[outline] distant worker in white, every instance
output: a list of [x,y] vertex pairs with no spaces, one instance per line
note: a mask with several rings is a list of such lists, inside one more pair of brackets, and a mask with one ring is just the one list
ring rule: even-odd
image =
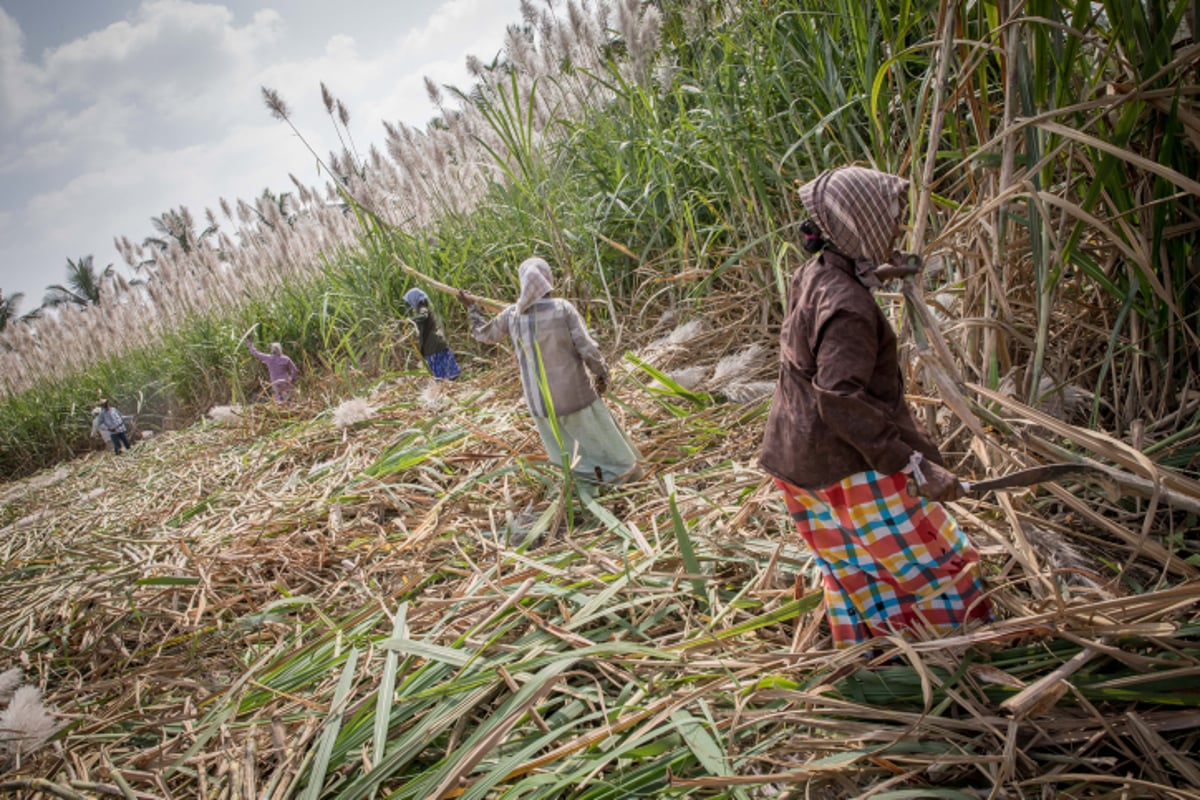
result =
[[127,427],[123,416],[119,410],[111,406],[107,399],[101,399],[100,404],[100,409],[94,425],[109,438],[116,454],[120,454],[122,446],[127,450],[131,449],[127,433]]

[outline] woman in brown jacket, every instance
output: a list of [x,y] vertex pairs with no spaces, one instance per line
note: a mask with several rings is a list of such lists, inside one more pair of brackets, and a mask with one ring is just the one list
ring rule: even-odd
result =
[[[940,503],[959,497],[958,478],[944,468],[936,445],[916,423],[906,405],[895,334],[869,290],[894,273],[892,248],[899,235],[908,182],[900,177],[860,167],[845,167],[824,173],[800,188],[801,199],[811,218],[800,227],[813,258],[794,272],[781,339],[781,370],[765,433],[760,465],[775,478],[799,532],[815,556],[823,576],[826,611],[835,647],[847,647],[867,639],[917,629],[944,635],[969,619],[987,619],[991,614],[978,577],[978,554]],[[915,473],[921,480],[923,498],[907,493],[907,479]]]

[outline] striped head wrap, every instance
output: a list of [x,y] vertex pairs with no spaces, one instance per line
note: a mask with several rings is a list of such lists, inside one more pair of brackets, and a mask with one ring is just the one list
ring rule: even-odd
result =
[[522,262],[518,269],[518,276],[521,289],[519,298],[516,305],[518,313],[523,313],[528,307],[551,291],[553,286],[551,271],[547,262],[543,258],[533,257]]
[[801,202],[820,228],[824,236],[837,251],[856,261],[867,261],[873,266],[884,263],[890,258],[909,181],[900,177],[868,168],[849,166],[827,171],[799,188]]

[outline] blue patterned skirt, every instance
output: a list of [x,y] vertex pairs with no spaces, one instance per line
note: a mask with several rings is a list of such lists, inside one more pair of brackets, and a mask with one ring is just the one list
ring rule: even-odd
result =
[[434,377],[447,380],[456,380],[461,374],[461,370],[451,350],[447,349],[427,356],[425,359]]

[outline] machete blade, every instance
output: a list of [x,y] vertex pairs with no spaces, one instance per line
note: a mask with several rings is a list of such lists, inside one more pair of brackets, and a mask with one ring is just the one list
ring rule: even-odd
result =
[[994,490],[1026,487],[1046,482],[1056,482],[1075,475],[1104,472],[1100,468],[1091,465],[1071,463],[1059,463],[1040,466],[1017,471],[1006,475],[974,482],[963,482],[963,489],[972,494],[979,494]]

